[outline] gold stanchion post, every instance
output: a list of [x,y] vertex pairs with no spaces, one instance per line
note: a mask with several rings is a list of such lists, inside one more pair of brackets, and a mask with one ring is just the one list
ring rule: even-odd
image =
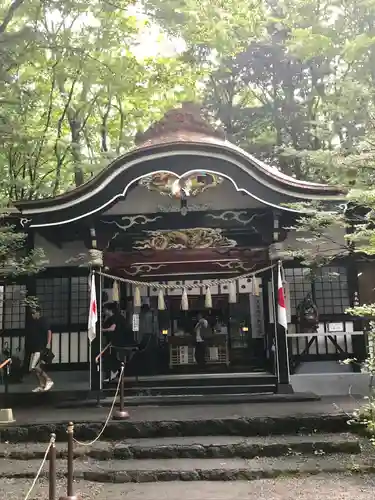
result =
[[56,439],[56,434],[51,434],[51,445],[49,451],[49,495],[48,500],[56,500],[56,447],[55,443]]
[[73,494],[73,468],[74,454],[73,450],[74,446],[73,438],[74,434],[74,423],[70,422],[67,429],[68,439],[68,445],[67,468],[67,495],[59,498],[59,500],[81,500],[79,496]]
[[124,408],[124,374],[125,362],[121,363],[121,373],[120,378],[121,376],[120,385],[120,406],[118,410],[114,413],[113,418],[116,420],[125,420],[130,418],[129,414]]

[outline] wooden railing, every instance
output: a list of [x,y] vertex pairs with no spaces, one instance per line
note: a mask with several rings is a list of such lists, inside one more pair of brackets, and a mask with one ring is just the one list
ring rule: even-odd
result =
[[359,357],[363,357],[364,348],[359,353],[357,350],[353,337],[359,340],[362,336],[363,342],[360,343],[367,348],[367,337],[364,331],[342,331],[340,332],[295,333],[288,334],[288,339],[289,355],[293,371],[303,362],[310,361],[341,361],[348,358]]

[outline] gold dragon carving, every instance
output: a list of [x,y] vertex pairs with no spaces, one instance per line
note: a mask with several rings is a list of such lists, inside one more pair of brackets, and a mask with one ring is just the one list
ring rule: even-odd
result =
[[179,199],[184,195],[188,197],[193,197],[209,189],[219,186],[224,180],[223,178],[215,174],[203,172],[197,172],[182,176],[181,177],[169,172],[158,172],[145,177],[139,181],[139,185],[146,187],[150,191],[156,191],[163,195],[178,199]]
[[204,249],[222,247],[232,248],[237,245],[236,241],[228,238],[222,234],[222,230],[214,228],[189,228],[191,229],[158,231],[146,231],[148,238],[144,240],[139,240],[135,241],[133,248],[137,250],[151,249],[156,250],[179,249]]

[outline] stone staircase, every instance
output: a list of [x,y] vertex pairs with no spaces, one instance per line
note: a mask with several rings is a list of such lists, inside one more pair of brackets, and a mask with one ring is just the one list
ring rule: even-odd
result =
[[[90,446],[75,446],[74,479],[94,483],[138,483],[184,481],[218,481],[253,480],[298,475],[314,475],[323,472],[337,473],[354,472],[370,473],[375,471],[374,451],[367,441],[344,431],[346,422],[342,415],[299,416],[281,417],[264,417],[198,420],[125,422],[110,422],[103,435],[103,439]],[[57,432],[58,474],[60,479],[66,475],[66,424],[0,428],[0,477],[15,480],[33,478],[44,455],[50,431]],[[76,437],[80,440],[94,439],[101,427],[99,423],[87,422],[76,425]]]
[[[276,477],[282,475],[308,475],[323,472],[374,472],[374,462],[363,450],[363,444],[356,438],[347,434],[322,434],[301,436],[270,436],[266,438],[233,436],[208,437],[186,437],[142,439],[131,439],[119,442],[101,442],[89,448],[78,446],[75,451],[74,478],[92,482],[107,483],[122,483],[160,481],[206,481],[251,480]],[[45,446],[27,443],[27,444],[5,444],[0,446],[0,469],[3,478],[31,478],[35,476],[45,451]],[[58,447],[58,458],[57,462],[58,476],[64,477],[66,469],[66,445]]]

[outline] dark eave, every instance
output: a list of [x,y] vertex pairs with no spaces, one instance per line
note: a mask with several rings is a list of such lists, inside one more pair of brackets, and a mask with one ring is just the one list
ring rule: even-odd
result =
[[219,174],[232,181],[237,190],[254,197],[274,208],[286,209],[286,204],[310,201],[325,202],[333,206],[345,201],[345,191],[339,188],[320,184],[303,182],[287,176],[250,155],[227,141],[214,137],[196,137],[193,142],[190,133],[188,141],[180,137],[172,142],[159,138],[158,144],[144,144],[140,147],[119,157],[93,179],[81,186],[61,196],[33,201],[23,201],[14,203],[23,216],[31,219],[31,226],[37,227],[69,223],[89,216],[109,208],[112,204],[125,196],[128,188],[136,183],[138,179],[156,171],[170,171],[182,177],[186,172],[176,160],[177,157],[185,157],[185,164],[191,165],[189,172],[206,170]]
[[126,153],[112,162],[97,175],[86,183],[68,192],[58,196],[36,200],[17,201],[13,203],[22,213],[25,209],[58,205],[75,200],[95,190],[110,176],[117,171],[127,168],[127,164],[141,157],[146,161],[147,157],[159,152],[188,150],[198,154],[202,152],[208,153],[213,152],[227,154],[230,158],[239,159],[249,170],[253,169],[266,181],[274,180],[275,187],[280,186],[296,194],[307,195],[314,195],[323,199],[327,197],[342,198],[347,194],[344,188],[324,184],[301,181],[284,174],[277,169],[257,159],[248,153],[229,142],[206,137],[204,141],[195,142],[182,140],[161,142],[155,145],[146,145]]

